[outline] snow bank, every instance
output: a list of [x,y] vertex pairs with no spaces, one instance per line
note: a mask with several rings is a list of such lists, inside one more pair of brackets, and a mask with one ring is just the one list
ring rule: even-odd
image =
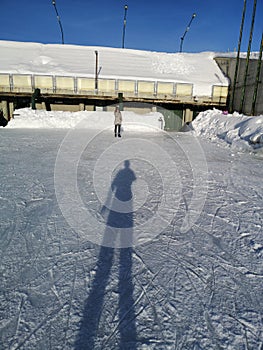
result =
[[222,140],[233,147],[240,149],[247,149],[263,147],[263,116],[253,116],[251,117],[240,114],[236,112],[229,114],[216,109],[208,110],[200,113],[197,117],[191,124],[195,134],[212,140]]
[[[102,130],[106,128],[112,128],[114,120],[114,113],[101,111],[90,112],[86,111],[78,112],[51,111],[39,110],[33,110],[29,108],[19,109],[14,111],[14,119],[10,120],[6,128],[34,128],[41,129],[60,128],[64,129],[79,128],[85,128]],[[162,113],[154,112],[142,115],[127,111],[122,112],[123,118],[123,130],[127,131],[131,130],[148,131],[159,131],[164,124]]]
[[[220,140],[238,149],[249,150],[263,147],[263,115],[253,117],[245,116],[236,112],[232,114],[228,114],[216,109],[201,112],[190,125],[195,135],[203,137],[213,141]],[[85,111],[77,112],[34,110],[29,108],[15,110],[13,119],[7,124],[6,128],[50,129],[55,128],[63,129],[80,128],[95,129],[100,130],[113,127],[114,116],[113,112],[96,111],[92,112]],[[146,114],[139,114],[129,111],[123,111],[123,131],[129,131],[134,130],[148,132],[157,131],[163,128],[165,124],[164,119],[162,114],[158,112],[153,112]]]

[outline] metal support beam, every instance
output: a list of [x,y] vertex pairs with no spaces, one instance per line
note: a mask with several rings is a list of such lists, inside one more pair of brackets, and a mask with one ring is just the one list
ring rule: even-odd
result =
[[240,28],[240,33],[239,38],[237,55],[236,62],[235,71],[234,75],[233,88],[230,106],[230,111],[233,112],[234,106],[235,93],[236,89],[237,80],[239,65],[240,57],[240,53],[242,40],[244,24],[246,11],[247,0],[244,0],[243,8],[242,17]]
[[251,115],[255,115],[255,110],[257,99],[258,88],[260,81],[260,75],[262,63],[262,59],[263,43],[263,32],[262,34],[260,48],[259,56],[258,61],[256,77],[254,92],[253,97],[251,112]]
[[257,0],[254,0],[253,12],[252,17],[250,33],[248,48],[247,50],[246,65],[244,79],[243,83],[241,100],[240,107],[240,112],[243,112],[244,102],[245,101],[246,89],[247,80],[249,64],[250,56],[251,45],[253,36],[254,28],[255,15],[256,13]]

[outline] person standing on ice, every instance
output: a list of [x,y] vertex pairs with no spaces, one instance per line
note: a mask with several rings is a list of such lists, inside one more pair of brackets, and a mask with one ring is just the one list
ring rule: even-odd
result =
[[121,110],[120,112],[119,106],[116,106],[114,113],[115,118],[114,123],[114,130],[115,136],[116,138],[118,134],[118,137],[122,137],[121,136],[120,130],[121,132],[122,117]]

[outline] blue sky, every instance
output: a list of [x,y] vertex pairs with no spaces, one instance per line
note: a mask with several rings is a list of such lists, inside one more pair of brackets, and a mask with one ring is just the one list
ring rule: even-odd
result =
[[[237,49],[243,5],[243,0],[128,0],[124,1],[116,0],[56,0],[56,5],[62,22],[65,44],[72,44],[92,46],[122,47],[122,37],[124,10],[124,6],[128,4],[125,48],[166,52],[178,52],[180,47],[180,40],[193,14],[196,13],[196,17],[193,21],[183,43],[183,52],[215,51],[232,51]],[[48,43],[61,43],[61,35],[52,0],[1,0],[0,40],[5,40]],[[258,0],[252,49],[254,51],[259,51],[263,22],[263,0]],[[242,52],[247,50],[251,19],[254,0],[247,0],[247,11],[242,44]]]

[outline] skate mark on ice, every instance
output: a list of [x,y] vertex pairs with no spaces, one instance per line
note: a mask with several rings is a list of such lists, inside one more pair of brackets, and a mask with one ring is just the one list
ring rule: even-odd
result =
[[66,323],[65,332],[63,343],[64,343],[64,347],[66,348],[67,334],[69,327],[71,315],[72,306],[72,302],[74,293],[76,280],[77,274],[77,261],[75,260],[74,268],[74,272],[72,284],[71,288],[70,295],[68,302],[68,311]]
[[51,312],[34,328],[23,340],[18,342],[18,344],[10,348],[10,350],[18,350],[22,348],[30,339],[33,336],[46,324],[51,322],[53,319],[57,317],[61,310],[65,307],[66,303],[55,309]]
[[212,321],[210,317],[208,312],[206,311],[205,310],[204,315],[205,319],[208,331],[209,331],[211,337],[216,348],[216,350],[223,350],[223,349],[220,344],[219,337],[217,334],[215,329],[212,323]]

